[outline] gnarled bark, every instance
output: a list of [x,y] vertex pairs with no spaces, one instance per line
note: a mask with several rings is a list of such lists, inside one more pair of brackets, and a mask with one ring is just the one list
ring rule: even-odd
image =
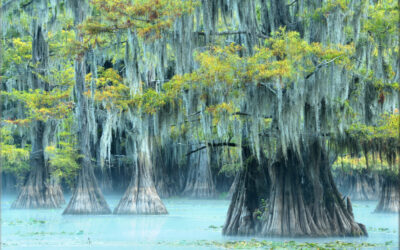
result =
[[239,181],[239,179],[240,173],[237,173],[234,178],[233,183],[232,183],[230,188],[228,192],[227,198],[230,199],[232,198],[234,194]]
[[71,199],[63,214],[107,214],[112,213],[102,194],[96,180],[92,166],[90,164],[89,159],[85,157],[81,162],[81,169],[78,175],[77,182]]
[[235,178],[237,182],[228,212],[226,221],[223,230],[223,234],[228,235],[255,235],[261,230],[261,221],[257,217],[261,215],[260,210],[262,206],[261,199],[267,199],[269,196],[269,182],[267,176],[265,176],[264,171],[260,167],[255,156],[251,154],[251,150],[247,147],[242,147],[242,155],[245,164]]
[[283,157],[268,167],[268,174],[271,181],[270,190],[267,196],[266,206],[260,208],[262,214],[256,222],[255,216],[251,217],[251,213],[256,211],[257,204],[252,200],[260,198],[254,187],[254,177],[260,174],[254,173],[240,176],[238,188],[234,194],[228,214],[228,219],[223,232],[229,235],[245,235],[254,234],[264,236],[317,236],[321,237],[334,236],[361,236],[367,234],[365,226],[354,221],[350,199],[345,203],[334,184],[329,165],[327,154],[317,141],[307,148],[303,148],[302,158],[304,162],[293,152],[289,150],[286,159]]
[[335,185],[330,171],[329,162],[326,151],[320,146],[318,142],[315,142],[307,148],[303,148],[302,158],[306,162],[302,162],[295,153],[288,151],[288,160],[282,159],[274,164],[269,168],[269,172],[272,182],[272,186],[271,194],[264,213],[266,218],[260,233],[265,236],[269,235],[280,236],[359,236],[367,234],[365,226],[354,221],[350,200],[345,204]]
[[130,184],[120,202],[114,210],[114,214],[166,214],[168,213],[155,188],[152,176],[152,164],[150,156],[149,141],[148,143],[149,138],[145,138],[142,142],[142,144],[139,150],[137,163],[133,171]]
[[215,185],[209,163],[208,159],[207,148],[193,153],[189,156],[188,167],[188,175],[186,179],[186,184],[184,189],[181,195],[195,198],[210,198],[215,197],[216,193]]
[[400,203],[399,186],[400,180],[399,182],[399,178],[398,174],[393,176],[385,176],[384,179],[383,183],[381,187],[381,192],[379,202],[375,210],[375,212],[396,212],[396,213],[400,211]]

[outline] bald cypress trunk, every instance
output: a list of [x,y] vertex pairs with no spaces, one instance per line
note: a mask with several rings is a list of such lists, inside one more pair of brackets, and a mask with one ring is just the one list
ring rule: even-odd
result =
[[380,192],[380,197],[379,202],[375,210],[375,212],[377,212],[396,213],[400,211],[400,204],[399,185],[400,187],[399,175],[385,175],[384,178],[381,188]]
[[145,136],[141,143],[140,147],[138,147],[138,158],[133,171],[130,184],[124,194],[118,205],[114,210],[114,214],[166,214],[168,213],[155,188],[152,174],[153,168],[150,153],[150,146],[149,137]]
[[[79,154],[83,156],[79,158],[79,164],[81,168],[78,174],[75,188],[71,199],[63,214],[109,214],[111,211],[99,187],[98,186],[91,161],[90,138],[88,119],[88,101],[85,95],[86,89],[85,84],[86,66],[85,62],[86,52],[82,52],[75,58],[75,88],[74,88],[76,99],[76,114],[78,125],[78,138]],[[75,26],[79,24],[84,20],[84,18],[86,12],[85,3],[86,2],[75,0],[70,2],[73,9]],[[82,42],[83,40],[82,36],[77,33],[77,39]]]
[[184,190],[183,189],[182,195],[194,198],[211,198],[216,196],[216,190],[208,158],[207,149],[203,149],[194,153],[189,156],[188,165],[188,173]]
[[[29,175],[25,183],[21,189],[17,199],[12,205],[12,208],[26,209],[29,208],[58,208],[64,201],[63,194],[58,182],[51,180],[51,176],[48,162],[45,159],[45,139],[46,141],[45,135],[46,123],[42,121],[34,121],[31,126],[32,142],[32,148],[29,161],[31,168]],[[37,21],[33,24],[32,59],[32,64],[38,66],[34,69],[40,74],[45,74],[48,66],[48,45],[44,37],[44,32],[42,27]],[[49,88],[47,83],[43,82],[35,73],[31,73],[32,89],[42,89],[48,92]]]
[[267,203],[261,234],[267,236],[359,236],[367,234],[365,226],[354,221],[350,199],[344,202],[334,183],[329,164],[327,153],[319,144],[319,142],[315,142],[309,145],[309,148],[303,149],[302,157],[306,162],[302,162],[295,153],[289,151],[287,160],[283,158],[275,163],[269,168],[272,184],[271,195]]
[[243,168],[240,171],[235,178],[236,184],[228,212],[226,221],[223,230],[223,235],[255,235],[261,230],[261,221],[257,218],[262,210],[262,204],[261,200],[269,197],[270,184],[266,175],[248,146],[244,146],[242,149],[242,156],[244,164]]
[[234,193],[235,193],[236,188],[238,184],[239,180],[240,173],[237,173],[234,178],[233,183],[232,183],[230,188],[228,192],[227,198],[230,199],[232,198]]
[[79,152],[82,156],[79,160],[79,164],[81,168],[78,175],[76,185],[71,199],[67,207],[62,214],[106,214],[111,213],[111,211],[107,204],[101,191],[98,186],[91,160],[90,144],[89,143],[90,136],[88,122],[88,103],[84,94],[85,92],[85,75],[86,69],[83,56],[75,60],[75,78],[76,82],[75,89],[77,100],[76,114],[78,121],[78,132]]
[[293,151],[288,151],[287,158],[281,158],[268,167],[268,175],[271,181],[269,191],[263,191],[266,198],[266,205],[262,209],[262,215],[257,218],[255,213],[261,204],[261,195],[260,190],[256,188],[255,182],[261,173],[250,161],[239,177],[238,186],[232,199],[223,233],[227,235],[247,235],[276,236],[310,236],[314,237],[341,236],[359,236],[367,234],[365,226],[354,221],[350,199],[345,202],[334,184],[326,151],[316,142],[309,145],[309,148],[303,148],[302,158],[307,160],[303,162]]
[[167,143],[162,147],[157,145],[155,150],[152,151],[154,165],[158,167],[153,169],[154,171],[154,180],[157,192],[161,198],[165,198],[178,195],[181,190],[180,180],[180,176],[182,171],[178,163],[174,158],[174,148]]
[[376,173],[372,173],[367,170],[363,169],[361,170],[354,170],[349,173],[344,172],[339,170],[336,171],[337,176],[335,180],[339,190],[344,196],[348,196],[353,200],[361,201],[378,200],[379,196],[380,188],[380,182],[379,177]]

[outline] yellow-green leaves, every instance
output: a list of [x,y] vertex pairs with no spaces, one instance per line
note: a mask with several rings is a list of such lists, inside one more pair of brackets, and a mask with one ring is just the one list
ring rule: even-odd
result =
[[[131,101],[131,96],[129,87],[124,84],[122,78],[117,71],[111,68],[105,70],[101,67],[99,70],[99,77],[95,81],[96,85],[96,89],[94,93],[94,97],[95,101],[101,103],[108,109],[112,108],[116,108],[120,110],[127,110],[130,99]],[[88,82],[92,79],[92,75],[88,74],[86,77],[86,82]],[[92,94],[89,89],[87,93],[88,97]]]
[[58,133],[58,137],[59,141],[55,145],[51,145],[46,148],[45,152],[49,156],[50,160],[50,164],[52,171],[52,175],[61,179],[63,179],[72,186],[73,181],[76,174],[80,167],[78,162],[81,157],[77,149],[77,140],[75,135],[70,133],[71,127],[73,122],[72,115],[66,119],[64,119],[62,125],[63,129]]
[[186,13],[192,12],[197,2],[193,0],[186,1],[176,0],[140,0],[136,1],[126,0],[94,0],[90,2],[98,14],[98,15],[88,19],[82,26],[81,29],[86,35],[93,36],[102,33],[114,33],[119,30],[126,29],[136,30],[139,36],[146,38],[159,38],[164,30],[171,28],[175,19]]
[[14,90],[11,92],[0,91],[1,95],[6,96],[12,99],[19,101],[23,103],[27,109],[27,114],[26,118],[22,119],[14,120],[6,120],[6,122],[16,124],[20,124],[22,125],[33,120],[40,120],[45,121],[49,119],[62,119],[66,117],[71,111],[73,107],[73,103],[68,101],[71,89],[64,91],[58,89],[54,89],[51,91],[45,91],[38,89],[34,90],[26,91],[20,91]]
[[377,139],[385,140],[392,139],[396,139],[400,137],[400,116],[397,109],[394,114],[387,114],[383,115],[379,122],[376,126],[370,126],[360,123],[356,123],[352,124],[348,130],[348,133],[359,140],[364,141],[369,141]]
[[0,128],[0,158],[3,172],[12,173],[19,178],[23,178],[25,173],[29,170],[28,159],[29,161],[29,155],[30,149],[28,145],[23,147],[14,142],[13,134],[11,126],[4,126]]
[[379,0],[376,4],[369,6],[369,11],[368,17],[365,22],[363,27],[365,31],[369,32],[375,39],[385,39],[394,34],[398,32],[399,10],[398,1],[394,0]]
[[31,37],[19,37],[11,39],[12,43],[7,43],[2,41],[4,49],[3,48],[4,53],[2,56],[2,60],[1,77],[0,79],[4,79],[5,75],[9,75],[9,77],[15,78],[19,77],[10,72],[17,67],[25,68],[30,61],[32,54],[31,41]]
[[199,63],[200,67],[194,72],[180,77],[176,77],[171,81],[181,87],[182,81],[193,85],[200,84],[204,86],[210,86],[217,85],[223,88],[230,88],[232,85],[238,87],[249,83],[268,82],[272,82],[277,80],[283,83],[302,78],[308,73],[313,71],[317,65],[313,61],[319,64],[330,63],[334,63],[351,66],[350,56],[354,53],[354,49],[352,45],[337,45],[323,46],[317,43],[310,44],[303,40],[297,32],[286,32],[283,28],[265,41],[265,46],[256,48],[254,55],[248,56],[239,56],[240,50],[245,50],[243,47],[232,44],[222,48],[218,47],[214,47],[207,51],[196,55],[196,59]]
[[13,55],[11,55],[11,61],[12,61],[16,64],[20,64],[25,63],[29,60],[31,59],[32,50],[30,41],[24,41],[20,39],[22,38],[14,38],[13,41],[13,46],[14,48]]

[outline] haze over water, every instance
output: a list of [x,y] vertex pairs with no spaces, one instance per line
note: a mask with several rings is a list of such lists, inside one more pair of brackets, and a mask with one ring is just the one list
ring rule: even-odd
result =
[[[4,249],[144,249],[211,249],[216,247],[211,246],[197,245],[201,241],[216,241],[220,242],[238,240],[250,240],[255,237],[227,237],[220,234],[224,223],[230,200],[192,200],[180,198],[163,199],[169,213],[168,215],[152,215],[118,216],[114,215],[92,216],[62,216],[63,209],[39,210],[11,210],[10,206],[16,195],[2,195],[1,210],[2,227],[1,234]],[[378,202],[359,202],[353,201],[353,207],[356,221],[365,224],[369,234],[369,238],[298,238],[294,239],[284,238],[255,238],[260,240],[277,241],[287,241],[291,240],[313,242],[330,242],[338,240],[349,242],[356,242],[385,243],[392,240],[391,249],[398,245],[398,214],[377,214],[372,212]],[[108,195],[106,198],[112,208],[116,207],[121,195]]]

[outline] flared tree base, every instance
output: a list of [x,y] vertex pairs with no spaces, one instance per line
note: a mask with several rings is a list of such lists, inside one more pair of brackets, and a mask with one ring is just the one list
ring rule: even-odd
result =
[[269,192],[267,190],[265,202],[261,201],[260,189],[257,185],[258,174],[255,166],[248,164],[241,174],[237,188],[233,196],[224,228],[223,233],[227,235],[256,235],[263,236],[296,237],[362,236],[367,234],[365,226],[354,221],[350,199],[344,201],[334,184],[326,152],[316,143],[303,152],[302,157],[308,161],[304,163],[292,152],[288,152],[287,158],[283,158],[268,167],[268,175],[271,182]]
[[168,214],[167,210],[158,195],[154,187],[140,188],[130,186],[127,190],[117,206],[114,210],[114,214]]
[[380,177],[375,173],[368,172],[367,170],[360,170],[362,171],[355,170],[350,173],[345,172],[337,169],[335,181],[337,184],[339,190],[344,196],[348,196],[354,201],[371,201],[379,199],[380,183]]
[[49,185],[49,188],[45,185],[39,186],[41,185],[34,185],[28,181],[27,185],[23,186],[17,198],[13,203],[11,207],[13,209],[47,209],[60,208],[65,202],[61,188],[59,185]]
[[167,214],[167,211],[157,192],[153,181],[151,172],[152,168],[151,161],[148,153],[144,154],[140,154],[139,158],[138,163],[134,168],[130,184],[116,208],[114,210],[114,214]]
[[105,200],[103,195],[97,184],[94,174],[93,169],[89,166],[90,167],[83,166],[79,175],[76,188],[75,188],[71,199],[63,213],[64,215],[68,215],[99,214],[110,214],[111,212],[110,208]]
[[399,177],[395,175],[396,176],[385,176],[384,179],[382,186],[381,191],[379,202],[375,210],[375,212],[387,213],[396,213],[400,212],[400,208],[399,181]]

